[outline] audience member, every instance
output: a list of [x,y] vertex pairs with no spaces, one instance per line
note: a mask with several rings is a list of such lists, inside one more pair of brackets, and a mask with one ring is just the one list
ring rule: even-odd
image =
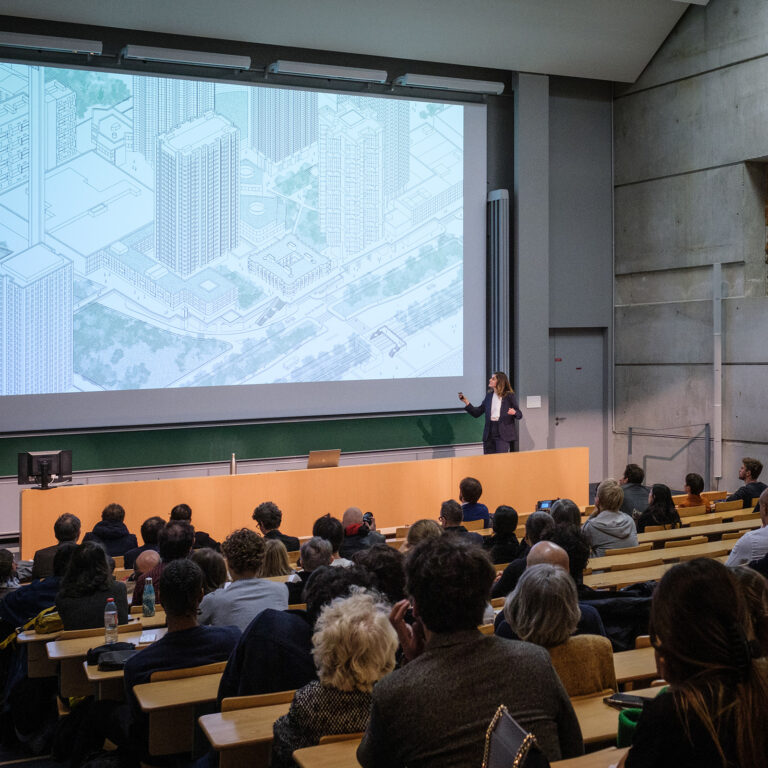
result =
[[13,554],[7,549],[0,549],[0,599],[11,592],[18,588],[20,584],[17,574],[17,566]]
[[147,578],[151,578],[154,586],[157,604],[163,605],[159,586],[160,578],[166,565],[174,560],[188,558],[194,542],[194,529],[189,523],[181,521],[170,521],[163,527],[158,535],[158,547],[160,558],[160,562],[150,570],[138,577],[133,593],[131,606],[142,606],[144,586]]
[[101,545],[108,555],[114,557],[123,555],[128,551],[138,546],[136,536],[130,533],[124,522],[125,510],[121,505],[112,502],[102,510],[101,521],[94,526],[93,531],[86,533],[82,543],[95,542]]
[[492,523],[493,535],[484,537],[483,545],[489,553],[493,564],[509,563],[518,556],[521,545],[516,536],[516,531],[518,524],[518,513],[512,506],[502,505],[496,508]]
[[160,578],[159,586],[162,593],[167,620],[167,633],[157,641],[127,660],[124,669],[125,690],[132,714],[131,742],[134,748],[138,745],[141,751],[146,748],[148,728],[147,716],[142,712],[133,692],[137,685],[149,682],[153,671],[199,666],[227,660],[239,639],[240,631],[234,626],[198,626],[198,611],[203,595],[203,575],[201,569],[189,559],[183,558],[167,563]]
[[679,768],[686,765],[701,768],[731,766],[764,766],[768,749],[768,730],[763,727],[759,713],[768,712],[768,674],[764,665],[754,662],[743,624],[744,607],[742,598],[728,569],[715,559],[698,559],[676,565],[664,574],[654,593],[651,614],[651,641],[655,648],[659,675],[669,682],[669,689],[646,703],[625,762],[626,768]]
[[259,614],[244,632],[223,674],[218,693],[219,702],[226,697],[267,693],[300,688],[316,677],[311,651],[311,642],[314,625],[323,607],[336,598],[347,596],[353,586],[369,588],[372,582],[371,576],[363,569],[357,566],[346,568],[320,568],[313,573],[307,582],[305,592],[307,611],[279,611],[268,609]]
[[590,544],[593,556],[603,556],[606,549],[613,549],[633,547],[638,544],[637,534],[633,518],[619,511],[623,500],[623,493],[622,488],[614,479],[606,479],[597,488],[595,503],[596,508],[585,523],[582,529]]
[[312,639],[313,651],[318,680],[310,682],[296,692],[288,713],[274,722],[274,737],[271,764],[273,768],[289,768],[295,765],[292,755],[295,750],[317,744],[323,735],[363,732],[367,725],[371,703],[371,694],[374,684],[394,669],[397,636],[388,619],[389,608],[370,593],[357,592],[348,597],[335,600],[324,608],[317,621]]
[[[540,541],[531,548],[526,559],[526,571],[535,565],[546,564],[561,568],[572,576],[571,558],[565,549],[552,541]],[[578,635],[587,634],[606,636],[606,631],[597,609],[589,605],[578,603],[580,614],[574,633]],[[519,639],[506,620],[503,613],[499,613],[496,617],[495,624],[495,631],[497,635],[511,639]],[[578,593],[578,587],[573,577],[574,585]],[[588,544],[584,544],[588,554],[589,550]],[[571,529],[578,533],[578,529],[574,527]],[[557,530],[551,534],[554,536]]]
[[128,550],[124,555],[124,568],[135,568],[135,562],[139,555],[147,551],[158,551],[158,538],[160,530],[164,527],[165,521],[160,516],[153,516],[144,521],[141,526],[140,531],[143,543],[142,546]]
[[368,512],[368,523],[360,509],[356,507],[350,507],[343,513],[342,524],[344,531],[344,538],[339,548],[340,555],[349,560],[354,553],[373,545],[385,542],[385,537],[377,532],[375,526],[375,521],[372,515]]
[[563,498],[559,498],[553,503],[550,509],[550,513],[556,525],[566,525],[581,526],[581,510],[571,499]]
[[768,656],[768,580],[751,568],[744,566],[738,566],[731,569],[731,573],[744,600],[746,613],[747,636],[750,643],[754,643],[753,654],[756,658]]
[[252,518],[256,523],[263,536],[268,539],[280,539],[288,552],[297,551],[300,549],[300,543],[297,537],[285,535],[279,531],[282,520],[282,513],[278,506],[270,501],[259,504],[253,512]]
[[461,538],[463,540],[481,547],[483,546],[483,538],[479,533],[469,531],[462,525],[463,519],[463,511],[461,505],[456,501],[452,499],[444,502],[441,505],[439,520],[445,534]]
[[318,536],[313,536],[301,546],[299,564],[302,568],[288,580],[287,585],[289,592],[289,604],[294,605],[302,603],[304,586],[311,574],[319,568],[332,565],[332,546],[329,541]]
[[685,499],[677,502],[677,506],[683,508],[687,508],[703,506],[707,503],[700,495],[704,488],[704,481],[700,474],[694,473],[688,473],[685,478],[685,485],[684,489],[687,495]]
[[759,559],[768,554],[768,488],[761,493],[758,501],[757,510],[760,514],[761,528],[744,533],[736,542],[725,564],[731,566],[746,564]]
[[654,484],[648,496],[648,506],[645,511],[638,515],[635,520],[638,534],[644,532],[647,526],[664,526],[664,528],[677,528],[681,526],[680,518],[673,502],[670,488],[663,484]]
[[414,625],[405,624],[408,601],[398,602],[391,615],[409,663],[380,680],[374,688],[370,720],[356,757],[364,768],[408,764],[428,768],[481,765],[486,729],[501,701],[522,727],[532,731],[549,761],[581,755],[583,747],[579,725],[569,700],[544,648],[481,634],[476,628],[482,620],[495,572],[485,552],[453,535],[424,541],[409,552],[406,563],[407,589],[413,604]]
[[579,526],[568,524],[558,524],[547,536],[547,540],[561,547],[567,553],[569,562],[569,571],[579,591],[583,584],[583,572],[587,567],[591,552],[591,548],[588,540],[581,530]]
[[631,516],[636,511],[641,514],[648,505],[648,495],[650,490],[647,486],[643,485],[645,474],[643,469],[637,464],[631,463],[626,465],[623,476],[620,482],[623,493],[623,497],[618,508],[626,514]]
[[374,578],[374,585],[377,589],[389,602],[393,604],[405,598],[405,578],[404,557],[403,553],[387,544],[378,544],[354,554],[354,563],[366,569]]
[[472,477],[466,477],[461,480],[459,487],[459,501],[461,502],[463,513],[463,521],[468,521],[483,520],[485,529],[491,527],[489,511],[486,505],[478,503],[482,493],[482,486],[479,480]]
[[42,579],[52,576],[54,571],[53,564],[56,553],[63,544],[76,543],[80,535],[81,527],[81,521],[74,515],[66,512],[58,517],[54,524],[54,533],[57,543],[34,552],[31,579]]
[[[210,537],[208,533],[199,530],[195,530],[195,537],[193,549],[210,548],[218,552],[222,550],[220,543]],[[182,503],[173,507],[170,514],[170,521],[179,521],[186,522],[192,525],[192,511],[190,506],[184,503]]]
[[25,584],[7,594],[0,602],[0,640],[6,637],[9,633],[32,619],[45,609],[55,605],[57,595],[59,591],[62,578],[76,546],[73,542],[63,542],[57,549],[53,562],[53,574],[47,577]]
[[152,549],[147,549],[136,557],[134,564],[134,581],[138,578],[152,570],[162,561],[159,552]]
[[[504,615],[511,629],[519,639],[547,648],[556,671],[570,697],[601,692],[606,689],[617,690],[611,642],[607,638],[592,634],[576,634],[581,613],[575,585],[565,567],[544,563],[529,565],[505,603]],[[535,546],[529,555],[529,561],[535,553]],[[549,542],[540,542],[536,547],[542,547]],[[563,560],[567,563],[565,552],[561,550]]]
[[282,610],[288,609],[288,589],[284,583],[259,578],[257,574],[260,568],[264,553],[264,539],[251,529],[243,528],[234,531],[223,541],[222,550],[232,582],[225,588],[221,588],[204,596],[200,605],[199,623],[226,626],[237,626],[242,632],[256,616],[267,608]]
[[199,566],[203,574],[203,590],[205,595],[224,587],[228,580],[227,566],[224,558],[219,552],[212,548],[208,547],[202,547],[192,551],[189,558]]
[[293,574],[294,570],[290,563],[285,545],[278,539],[265,539],[265,549],[264,556],[260,570],[258,575],[262,578],[278,576],[289,576]]
[[554,522],[548,512],[538,511],[529,515],[526,520],[524,541],[519,548],[517,558],[511,561],[497,578],[493,585],[491,594],[492,598],[503,597],[510,593],[515,587],[520,576],[526,568],[526,558],[529,551],[536,543],[549,537],[554,529]]
[[748,508],[752,505],[752,500],[759,497],[768,487],[766,484],[757,480],[762,471],[763,465],[759,460],[748,457],[744,457],[737,477],[745,483],[737,491],[726,498],[726,501],[742,500],[743,504],[743,508]]
[[423,540],[434,538],[439,538],[443,533],[443,529],[441,525],[435,521],[430,519],[421,519],[416,521],[407,528],[406,540],[401,549],[404,553],[415,546]]
[[107,555],[101,545],[93,541],[84,542],[76,547],[72,554],[62,579],[55,603],[65,630],[97,628],[104,625],[104,611],[108,598],[114,598],[120,624],[127,623],[129,616],[126,585],[113,579]]
[[352,561],[346,558],[340,556],[339,551],[344,538],[344,527],[341,521],[333,517],[329,513],[315,520],[312,531],[312,536],[318,536],[325,539],[331,543],[333,554],[333,560],[331,565],[339,567],[347,567],[351,565]]

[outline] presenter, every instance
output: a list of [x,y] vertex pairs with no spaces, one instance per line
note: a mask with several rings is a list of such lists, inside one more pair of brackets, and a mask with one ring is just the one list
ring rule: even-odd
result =
[[490,391],[486,395],[482,405],[473,406],[461,391],[458,398],[464,403],[466,411],[475,418],[485,415],[485,424],[483,434],[483,450],[485,454],[510,452],[510,443],[517,440],[518,432],[517,422],[522,416],[517,399],[504,372],[496,372],[490,378],[488,384]]

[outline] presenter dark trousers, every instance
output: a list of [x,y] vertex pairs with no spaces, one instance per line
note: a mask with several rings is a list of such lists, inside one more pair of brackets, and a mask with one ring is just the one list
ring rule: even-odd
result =
[[501,439],[499,432],[499,421],[490,421],[488,437],[483,442],[483,450],[484,454],[507,453],[510,451],[510,443]]

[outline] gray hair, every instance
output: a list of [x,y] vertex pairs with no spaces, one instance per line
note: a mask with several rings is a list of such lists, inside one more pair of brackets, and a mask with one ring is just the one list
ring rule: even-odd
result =
[[581,615],[575,584],[569,573],[558,567],[548,564],[538,564],[527,568],[520,578],[515,589],[507,598],[504,608],[504,615],[510,626],[520,639],[548,648],[563,644],[575,630]]
[[308,572],[313,571],[322,566],[328,566],[332,561],[332,546],[330,542],[318,536],[313,536],[301,546],[300,552],[301,564],[303,569]]

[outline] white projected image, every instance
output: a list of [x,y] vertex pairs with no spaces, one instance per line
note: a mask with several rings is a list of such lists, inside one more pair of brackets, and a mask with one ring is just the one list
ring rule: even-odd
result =
[[12,395],[226,385],[461,376],[463,372],[463,106],[456,105],[7,64],[0,64],[0,395]]

